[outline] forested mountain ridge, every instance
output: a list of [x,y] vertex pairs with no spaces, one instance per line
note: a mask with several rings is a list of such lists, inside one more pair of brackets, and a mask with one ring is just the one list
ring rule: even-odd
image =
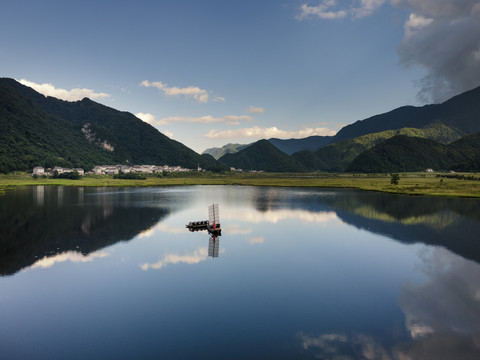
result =
[[371,133],[358,137],[337,142],[321,148],[314,152],[310,152],[306,150],[291,155],[310,170],[319,170],[333,172],[340,172],[345,171],[350,163],[359,155],[363,152],[386,140],[398,135],[404,135],[412,137],[418,137],[430,139],[438,141],[442,143],[448,143],[459,138],[459,133],[442,124],[435,124],[422,129],[412,128],[405,128],[394,130],[388,130],[376,133]]
[[476,171],[480,171],[480,133],[475,133],[450,144],[446,145],[430,139],[400,135],[391,138],[362,153],[351,162],[346,171],[359,172],[400,172],[423,171],[428,168],[439,170]]
[[440,104],[433,104],[420,107],[410,106],[404,106],[385,113],[373,116],[364,120],[360,120],[344,127],[334,136],[333,142],[349,139],[372,133],[388,130],[400,129],[405,127],[422,129],[437,124],[442,124],[446,126],[459,134],[458,138],[480,131],[480,87],[471,90],[458,95]]
[[[37,162],[36,147],[31,144],[40,130],[37,125],[41,123],[49,128],[55,120],[61,124],[62,134],[51,138],[43,138],[44,158],[63,159],[62,164],[56,163],[54,165],[90,167],[99,164],[99,159],[104,163],[119,163],[165,165],[178,165],[188,168],[195,168],[199,165],[203,168],[211,170],[221,170],[227,168],[210,156],[198,154],[184,145],[165,136],[156,129],[128,112],[122,112],[95,102],[87,98],[80,101],[70,102],[44,96],[12,79],[0,78],[0,85],[3,89],[1,101],[4,107],[9,107],[16,111],[0,113],[0,124],[7,132],[5,136],[10,136],[10,149],[1,149],[0,154],[0,161],[9,162],[9,167],[3,167],[0,171],[26,170],[34,165],[48,165],[45,161]],[[21,122],[29,123],[36,118],[37,124],[31,124],[33,130],[30,138],[19,136]],[[9,101],[24,103],[29,112],[33,112],[37,115],[29,120],[26,113],[17,106],[13,106]],[[80,158],[75,155],[76,149],[81,149],[86,153]],[[53,143],[60,144],[54,152],[48,145]],[[12,154],[16,154],[17,160],[12,162]],[[65,149],[70,149],[69,155],[65,156]],[[70,143],[73,138],[77,139],[75,143]],[[92,146],[80,145],[86,142]],[[86,141],[77,140],[82,136]],[[12,122],[12,116],[18,119]],[[66,136],[66,132],[72,133]]]

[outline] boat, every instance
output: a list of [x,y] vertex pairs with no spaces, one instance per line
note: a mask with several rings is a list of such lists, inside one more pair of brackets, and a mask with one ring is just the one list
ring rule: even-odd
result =
[[197,221],[189,222],[186,226],[191,232],[198,231],[207,230],[211,235],[215,235],[217,236],[221,235],[221,228],[219,220],[219,209],[218,204],[209,205],[208,210],[209,216],[209,220]]

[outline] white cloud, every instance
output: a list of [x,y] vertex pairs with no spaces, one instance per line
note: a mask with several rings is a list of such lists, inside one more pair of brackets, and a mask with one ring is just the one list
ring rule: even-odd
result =
[[48,257],[46,256],[41,259],[37,261],[31,266],[29,267],[30,269],[37,268],[49,268],[53,266],[58,263],[69,261],[76,263],[83,263],[92,261],[97,258],[103,258],[109,256],[109,254],[105,252],[95,252],[85,256],[81,253],[73,251],[69,251],[54,256]]
[[178,96],[193,97],[196,101],[200,103],[204,103],[208,102],[209,96],[208,92],[205,90],[195,86],[190,86],[182,88],[176,87],[170,87],[166,84],[165,84],[160,81],[154,82],[150,82],[145,80],[139,85],[146,87],[154,87],[163,92],[167,96]]
[[158,120],[156,123],[162,125],[173,123],[183,122],[188,123],[206,124],[213,123],[225,123],[233,125],[238,125],[242,121],[249,121],[253,120],[251,116],[245,115],[229,115],[221,117],[216,117],[209,115],[198,117],[186,117],[178,116],[166,117]]
[[141,269],[145,271],[151,269],[161,269],[169,264],[177,264],[181,263],[190,264],[196,264],[206,260],[208,256],[208,252],[207,248],[199,248],[191,253],[182,255],[174,254],[169,254],[165,255],[162,259],[155,263],[145,263],[140,265]]
[[417,15],[412,13],[409,18],[406,22],[404,26],[405,34],[405,38],[408,38],[414,35],[416,31],[419,31],[423,28],[429,25],[433,22],[433,19],[422,17],[424,16]]
[[172,132],[166,131],[162,131],[163,134],[171,139],[172,139],[174,138],[174,134]]
[[339,19],[347,17],[347,11],[343,10],[335,11],[329,11],[328,9],[336,4],[336,1],[324,1],[320,4],[316,6],[312,6],[305,4],[300,7],[301,13],[296,17],[301,20],[305,18],[312,17],[316,17],[322,19]]
[[265,112],[264,108],[262,107],[249,106],[249,108],[245,110],[245,112],[250,113],[255,113],[260,114]]
[[57,88],[51,83],[46,83],[40,84],[26,80],[27,79],[21,79],[17,81],[24,85],[32,88],[45,96],[49,96],[68,101],[74,101],[81,100],[86,97],[92,99],[101,99],[110,97],[110,95],[105,93],[95,93],[93,89],[80,88],[76,88],[69,90]]
[[225,98],[220,96],[216,96],[214,99],[214,102],[225,102],[226,100]]
[[139,112],[141,113],[136,113],[135,116],[145,122],[149,124],[154,124],[156,121],[155,116],[149,113],[143,113]]
[[[315,17],[321,19],[333,20],[336,19],[342,19],[347,17],[360,18],[370,15],[385,3],[385,0],[353,0],[347,8],[338,9],[338,2],[335,0],[323,0],[320,4],[311,6],[307,4],[302,4],[300,8],[300,13],[296,18],[300,20],[307,18]],[[346,2],[342,2],[343,5]]]
[[280,138],[284,139],[293,138],[302,138],[317,135],[323,136],[330,135],[335,135],[336,132],[327,128],[305,128],[295,131],[287,131],[276,128],[278,127],[262,128],[255,126],[255,127],[232,130],[226,130],[222,131],[212,130],[203,136],[212,139],[221,139],[244,138]]

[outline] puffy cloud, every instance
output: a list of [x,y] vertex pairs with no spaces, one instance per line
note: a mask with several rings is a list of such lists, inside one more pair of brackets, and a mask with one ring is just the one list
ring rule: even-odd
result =
[[136,113],[135,116],[145,122],[149,124],[154,124],[156,121],[155,116],[149,113],[143,113],[139,112],[141,113]]
[[322,19],[326,19],[330,20],[335,19],[340,19],[348,17],[361,18],[370,15],[378,8],[384,4],[386,0],[355,0],[350,3],[350,6],[344,9],[337,9],[338,2],[335,0],[323,0],[320,4],[312,6],[305,4],[301,5],[299,15],[297,15],[297,19],[302,20],[306,18],[314,17]]
[[393,5],[403,9],[407,9],[411,14],[404,27],[405,31],[404,36],[397,49],[401,61],[406,67],[419,66],[426,70],[426,75],[418,83],[420,90],[418,94],[419,100],[423,102],[441,102],[459,93],[480,85],[480,0],[390,0]]
[[212,130],[203,136],[212,139],[221,139],[244,138],[281,138],[285,139],[292,138],[302,138],[310,136],[319,135],[323,136],[330,135],[335,135],[336,132],[327,128],[303,128],[297,131],[287,131],[276,128],[278,127],[262,128],[255,126],[254,127],[241,129],[220,131]]
[[208,102],[209,96],[208,92],[205,90],[195,86],[190,86],[182,88],[176,87],[170,87],[166,84],[160,81],[154,82],[150,82],[145,80],[139,85],[146,87],[154,87],[162,92],[167,96],[178,96],[193,97],[196,101],[200,103],[204,103]]
[[57,88],[51,83],[46,83],[40,84],[26,80],[27,79],[22,79],[17,81],[24,85],[32,88],[45,96],[49,96],[68,101],[75,101],[80,100],[86,97],[92,99],[101,99],[110,97],[110,95],[105,93],[96,93],[93,89],[80,88],[76,88],[69,90]]
[[245,110],[245,112],[250,113],[256,113],[260,114],[265,112],[265,111],[263,107],[259,107],[251,106],[249,108]]

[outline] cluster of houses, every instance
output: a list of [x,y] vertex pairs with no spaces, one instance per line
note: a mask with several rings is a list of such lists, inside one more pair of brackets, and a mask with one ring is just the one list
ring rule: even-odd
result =
[[[32,175],[53,175],[55,171],[59,174],[77,171],[81,176],[87,174],[102,175],[117,174],[121,172],[126,173],[140,173],[147,174],[167,172],[184,172],[193,171],[190,169],[183,168],[180,166],[170,166],[166,165],[162,166],[152,165],[137,165],[133,166],[123,165],[100,165],[95,167],[90,171],[86,172],[81,168],[69,168],[55,167],[52,169],[45,170],[44,168],[39,166],[34,168]],[[197,171],[203,171],[199,165]]]
[[59,174],[67,173],[76,171],[80,175],[85,175],[85,173],[84,169],[80,168],[69,168],[55,167],[52,169],[48,169],[46,170],[42,167],[38,166],[33,169],[33,171],[32,175],[39,175],[37,176],[46,175],[50,176],[53,175],[56,171],[58,175]]

